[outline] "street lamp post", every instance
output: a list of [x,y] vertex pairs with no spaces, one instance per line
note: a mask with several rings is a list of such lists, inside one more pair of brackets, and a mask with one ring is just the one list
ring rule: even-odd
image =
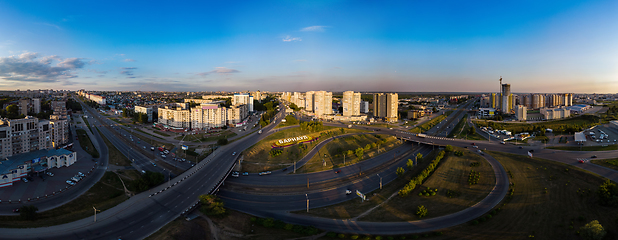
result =
[[306,198],[307,208],[307,212],[309,212],[309,203],[308,194],[306,194]]
[[101,212],[100,211],[102,210],[98,210],[93,206],[94,212],[94,222],[96,222],[96,215],[97,211]]
[[379,174],[375,174],[380,178],[380,186],[379,184],[381,190],[382,188],[382,178]]

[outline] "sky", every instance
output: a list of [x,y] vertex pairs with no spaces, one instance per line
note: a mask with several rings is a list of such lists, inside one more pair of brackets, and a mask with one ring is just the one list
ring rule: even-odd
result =
[[618,0],[588,1],[557,0],[531,1],[416,1],[200,1],[196,2],[164,1],[0,1],[0,89],[7,90],[41,89],[159,91],[304,91],[315,90],[338,91],[449,92],[499,92],[499,77],[516,93],[533,92],[618,93]]

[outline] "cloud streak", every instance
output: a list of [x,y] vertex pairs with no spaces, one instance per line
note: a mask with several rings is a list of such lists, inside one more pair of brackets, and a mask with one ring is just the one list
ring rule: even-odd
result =
[[128,76],[132,76],[134,75],[133,71],[138,68],[134,67],[121,67],[120,70],[121,68],[120,74],[123,74]]
[[126,62],[136,62],[136,60],[132,59],[126,59],[122,61]]
[[[39,53],[23,53],[18,56],[0,57],[0,79],[11,81],[36,82],[57,82],[60,80],[65,80],[78,77],[74,75],[74,71],[83,68],[87,63],[83,61],[83,58],[71,58],[63,59],[57,56],[47,56],[39,58]],[[59,61],[56,65],[52,65],[52,61]]]
[[303,40],[299,37],[290,37],[289,35],[282,39],[283,42],[288,42],[301,41]]
[[195,75],[201,76],[204,77],[211,74],[228,75],[235,73],[239,73],[241,72],[235,69],[232,69],[224,67],[216,67],[215,69],[211,71],[205,72],[196,73]]
[[323,32],[327,26],[311,26],[303,28],[299,31],[308,32]]

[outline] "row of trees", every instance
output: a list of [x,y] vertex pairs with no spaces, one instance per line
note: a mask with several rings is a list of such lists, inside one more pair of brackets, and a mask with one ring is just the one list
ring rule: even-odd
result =
[[132,118],[134,122],[138,122],[143,124],[148,123],[148,115],[145,113],[137,113],[133,110],[125,109],[123,109],[122,116],[124,117],[128,117]]
[[423,170],[420,174],[415,177],[408,183],[398,192],[399,196],[404,197],[406,196],[412,191],[417,187],[415,186],[422,184],[425,179],[433,172],[443,158],[445,154],[445,152],[444,151],[440,151],[436,157],[429,165],[426,169]]
[[305,131],[312,132],[318,132],[323,130],[323,123],[320,121],[311,121],[307,122],[301,122],[300,125],[300,129]]

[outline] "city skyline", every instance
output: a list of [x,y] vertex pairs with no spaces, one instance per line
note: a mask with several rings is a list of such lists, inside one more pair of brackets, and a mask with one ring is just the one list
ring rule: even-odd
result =
[[96,5],[46,2],[28,3],[0,1],[0,89],[61,89],[169,91],[231,91],[250,90],[303,92],[313,90],[337,91],[428,92],[498,92],[498,79],[502,75],[504,83],[512,84],[512,92],[573,93],[618,93],[618,33],[609,30],[616,28],[618,3],[611,1],[569,1],[501,3],[415,2],[390,2],[386,4],[371,2],[278,2],[274,4],[251,2],[232,6],[225,3],[211,3],[166,5],[131,3]]

